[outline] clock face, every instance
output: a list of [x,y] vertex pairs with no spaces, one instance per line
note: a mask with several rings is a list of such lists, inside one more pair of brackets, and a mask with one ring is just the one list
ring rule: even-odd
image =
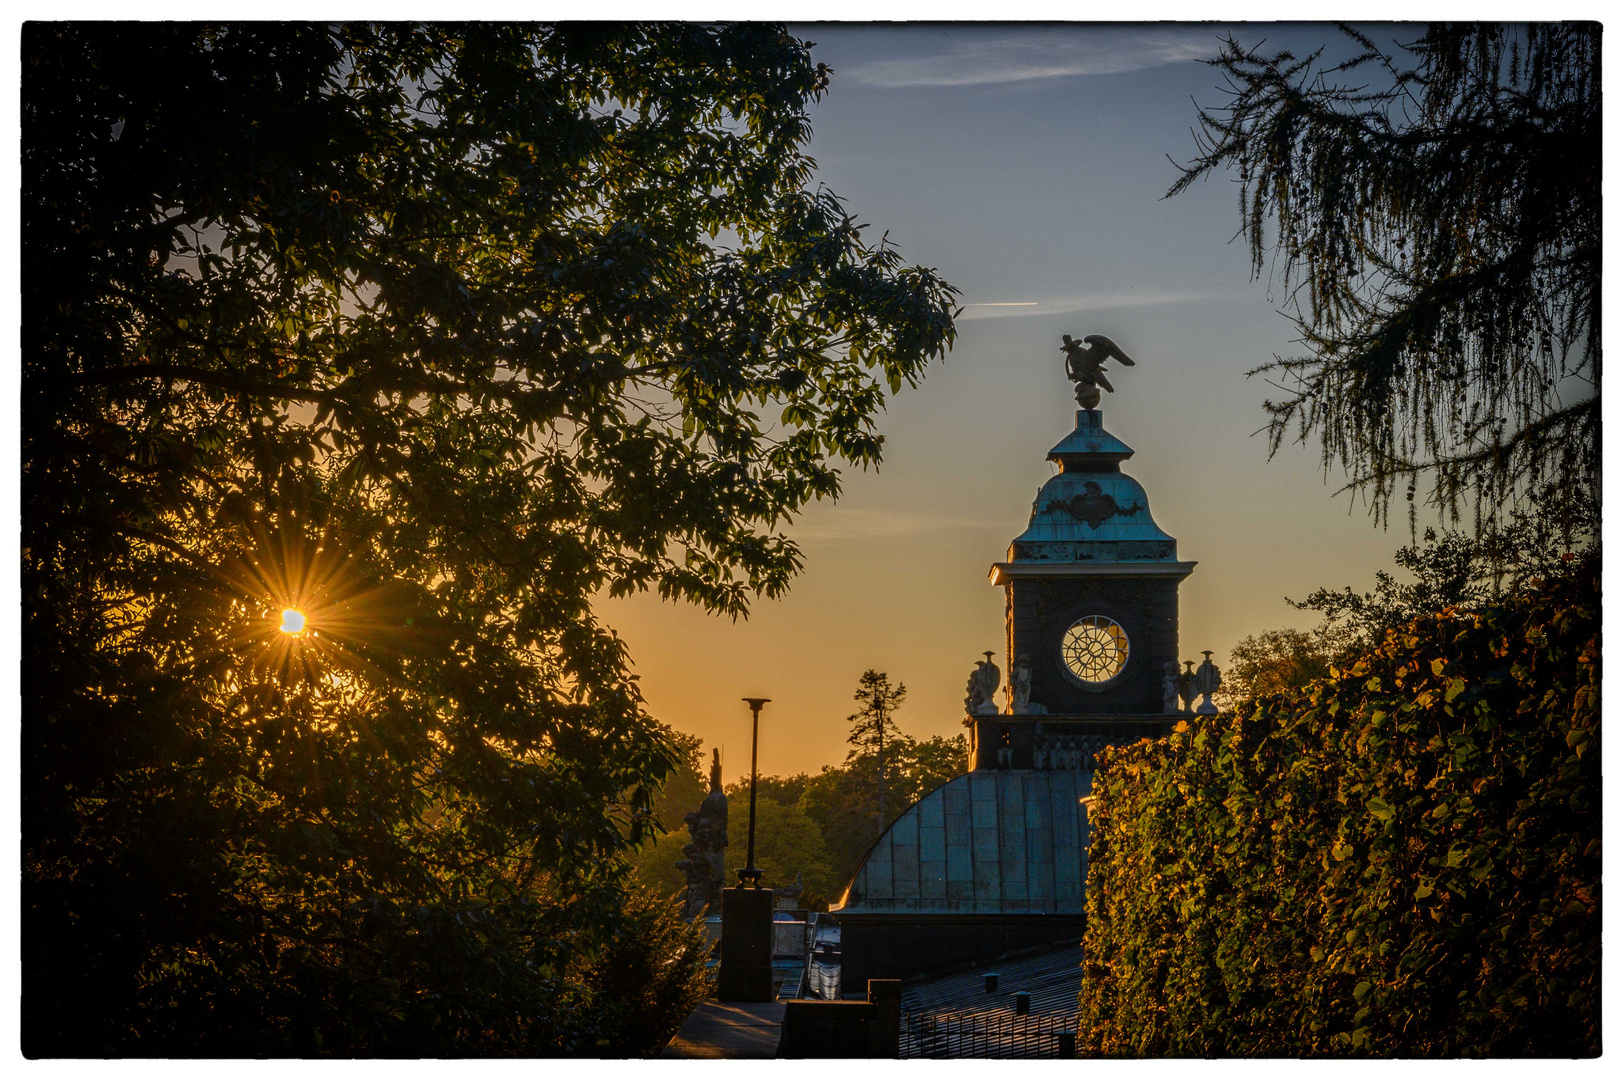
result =
[[1127,661],[1129,653],[1129,638],[1120,624],[1107,617],[1094,615],[1081,618],[1065,632],[1061,645],[1061,654],[1067,668],[1074,676],[1085,683],[1101,684],[1110,680],[1121,672]]

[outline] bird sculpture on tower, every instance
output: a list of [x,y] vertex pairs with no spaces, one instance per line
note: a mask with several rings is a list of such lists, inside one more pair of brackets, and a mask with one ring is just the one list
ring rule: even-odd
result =
[[1112,359],[1128,366],[1134,366],[1134,362],[1110,339],[1102,335],[1088,335],[1080,343],[1067,334],[1062,336],[1062,351],[1065,356],[1065,370],[1067,377],[1076,383],[1076,400],[1085,409],[1095,409],[1100,401],[1100,388],[1113,393],[1114,389],[1104,374],[1103,363]]

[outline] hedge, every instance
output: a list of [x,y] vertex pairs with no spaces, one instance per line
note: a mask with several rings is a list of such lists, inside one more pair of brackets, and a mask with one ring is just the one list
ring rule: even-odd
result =
[[1106,1056],[1591,1056],[1600,1054],[1600,596],[1598,566],[1579,573],[1480,612],[1445,611],[1416,621],[1350,668],[1298,690],[1244,703],[1231,715],[1179,724],[1175,735],[1106,752],[1095,776],[1078,1051]]

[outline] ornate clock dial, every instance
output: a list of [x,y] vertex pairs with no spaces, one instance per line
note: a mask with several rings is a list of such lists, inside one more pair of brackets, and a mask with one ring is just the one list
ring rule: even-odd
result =
[[1108,681],[1120,673],[1127,661],[1129,653],[1129,638],[1120,624],[1104,616],[1093,615],[1081,618],[1067,629],[1061,642],[1061,654],[1067,668],[1074,676],[1085,683],[1100,684]]

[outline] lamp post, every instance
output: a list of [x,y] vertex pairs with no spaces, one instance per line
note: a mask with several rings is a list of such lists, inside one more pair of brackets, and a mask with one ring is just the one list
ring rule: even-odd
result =
[[742,698],[752,710],[752,742],[749,817],[746,867],[737,871],[741,887],[747,885],[758,890],[763,872],[754,866],[754,849],[756,814],[756,788],[759,715],[762,705],[772,700],[765,698]]

